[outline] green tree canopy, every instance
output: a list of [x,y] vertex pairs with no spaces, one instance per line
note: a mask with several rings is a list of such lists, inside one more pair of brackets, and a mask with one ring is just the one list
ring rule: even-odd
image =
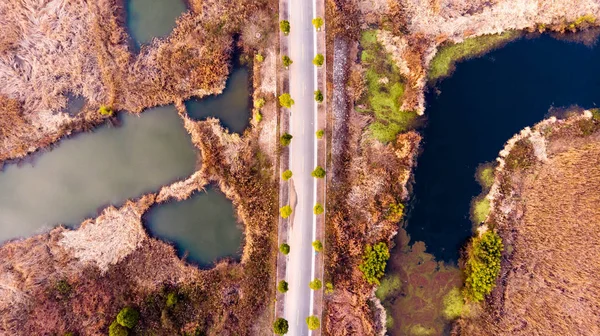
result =
[[313,315],[306,318],[306,322],[309,330],[316,330],[320,328],[320,322],[318,317],[314,315]]
[[286,181],[290,179],[293,175],[292,171],[288,169],[289,170],[285,170],[282,174],[282,179]]
[[286,293],[287,292],[289,288],[288,283],[284,280],[280,280],[282,281],[279,281],[277,288],[279,292],[284,293]]
[[255,56],[255,60],[260,63],[264,61],[264,56],[261,54],[256,54]]
[[289,328],[288,321],[283,318],[279,318],[274,322],[273,329],[274,333],[278,335],[283,335],[287,333]]
[[324,56],[321,54],[317,54],[313,60],[313,64],[317,66],[322,66],[324,62]]
[[139,312],[135,309],[131,307],[125,307],[118,313],[117,318],[117,322],[121,325],[130,329],[135,327],[135,326],[138,322],[140,317]]
[[121,325],[116,321],[113,321],[111,325],[109,327],[109,336],[128,336],[129,332],[127,328]]
[[282,146],[287,146],[290,144],[293,137],[292,135],[288,133],[284,133],[280,138],[280,142]]
[[321,130],[316,131],[316,135],[317,139],[322,139],[324,135],[324,130],[321,129]]
[[282,62],[285,67],[289,67],[293,62],[289,56],[285,55],[283,56],[282,57]]
[[476,302],[481,301],[490,293],[495,286],[500,270],[501,255],[503,248],[502,240],[498,234],[492,230],[488,230],[479,237],[474,238],[468,250],[468,258],[466,262],[465,269],[466,278],[464,291],[467,298]]
[[291,215],[292,211],[291,207],[288,205],[285,206],[280,208],[280,214],[283,219],[287,218]]
[[315,240],[312,244],[313,247],[316,252],[321,252],[323,249],[323,245],[320,240]]
[[314,18],[312,21],[313,26],[315,27],[317,31],[320,31],[322,26],[323,26],[324,22],[322,18],[320,17],[316,17],[318,18]]
[[314,92],[314,98],[316,102],[321,103],[323,102],[324,98],[322,93],[321,90],[317,90],[315,91]]
[[363,274],[365,279],[371,284],[375,284],[379,285],[380,283],[379,279],[384,275],[385,268],[390,255],[387,243],[381,242],[374,245],[367,245],[363,256],[363,260],[359,267]]
[[280,23],[280,29],[286,36],[290,33],[290,29],[291,29],[289,21],[285,20],[281,20]]
[[287,108],[291,108],[291,106],[293,106],[295,102],[294,101],[291,97],[289,93],[285,93],[281,95],[280,94],[279,99],[280,105]]
[[313,172],[312,171],[311,176],[312,176],[316,178],[323,178],[326,176],[326,172],[322,167],[318,166],[317,166]]
[[310,289],[314,290],[318,290],[322,288],[322,284],[321,280],[317,279],[315,279],[309,283],[309,285]]
[[319,215],[323,213],[324,211],[324,209],[322,205],[318,203],[314,206],[313,211],[315,215]]
[[284,255],[288,255],[290,251],[290,245],[289,245],[286,243],[282,243],[279,247],[280,252],[284,254]]

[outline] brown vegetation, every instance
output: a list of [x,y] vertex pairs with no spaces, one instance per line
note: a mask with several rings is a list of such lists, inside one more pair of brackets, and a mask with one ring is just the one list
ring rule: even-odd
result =
[[597,335],[600,331],[600,284],[598,280],[600,251],[599,245],[600,231],[597,224],[600,219],[599,196],[597,192],[600,186],[600,123],[588,113],[585,117],[578,116],[562,121],[549,120],[539,124],[530,131],[522,132],[502,154],[501,164],[491,193],[492,209],[485,225],[495,228],[502,238],[505,246],[500,277],[494,290],[481,309],[472,309],[473,313],[460,319],[455,328],[454,335]]

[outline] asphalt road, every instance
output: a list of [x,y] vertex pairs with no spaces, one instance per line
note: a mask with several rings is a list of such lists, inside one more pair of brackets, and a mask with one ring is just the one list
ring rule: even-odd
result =
[[291,109],[290,132],[293,137],[290,146],[290,163],[297,200],[292,216],[293,220],[289,238],[290,250],[286,278],[289,284],[289,290],[286,295],[284,315],[289,324],[289,331],[287,335],[294,336],[310,335],[305,319],[311,314],[313,303],[313,294],[309,286],[314,270],[314,252],[311,245],[314,238],[314,219],[313,208],[316,202],[316,180],[310,175],[316,166],[316,107],[314,99],[316,67],[312,63],[315,54],[315,36],[312,21],[314,14],[313,0],[289,0],[289,19],[291,28],[289,36],[289,56],[293,62],[290,68],[290,94],[295,103]]

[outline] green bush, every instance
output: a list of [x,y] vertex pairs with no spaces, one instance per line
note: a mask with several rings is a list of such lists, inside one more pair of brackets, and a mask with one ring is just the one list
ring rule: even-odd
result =
[[323,249],[323,245],[320,240],[315,240],[312,244],[312,246],[316,252],[321,252]]
[[292,135],[288,133],[284,133],[280,138],[280,142],[282,146],[287,146],[290,144],[293,137]]
[[289,21],[285,20],[281,20],[280,23],[280,29],[286,36],[290,33],[290,29],[291,29]]
[[404,211],[404,205],[401,203],[391,203],[388,208],[388,210],[386,215],[386,219],[396,222],[400,220],[402,218]]
[[125,307],[118,313],[116,321],[121,325],[130,329],[135,327],[139,320],[139,313],[136,309],[129,307]]
[[264,60],[264,56],[261,54],[256,54],[255,56],[255,60],[260,63],[262,63]]
[[260,108],[264,107],[265,103],[266,105],[266,100],[264,98],[260,98],[256,100],[254,106],[255,104],[255,107],[260,109]]
[[325,292],[326,294],[330,294],[333,293],[334,288],[332,283],[331,282],[327,282],[325,286]]
[[292,177],[293,174],[292,174],[291,170],[287,169],[289,170],[284,171],[282,174],[282,176],[283,180],[287,181],[288,180]]
[[315,279],[309,283],[309,288],[313,290],[318,290],[322,288],[322,284],[321,280],[317,279]]
[[261,122],[263,118],[263,116],[261,112],[260,111],[256,111],[254,115],[254,119],[258,122]]
[[170,308],[174,306],[178,303],[178,297],[177,293],[172,292],[167,294],[166,306]]
[[100,105],[99,112],[100,114],[106,116],[112,116],[114,112],[110,107],[103,105],[101,107]]
[[116,321],[112,321],[114,322],[109,326],[109,336],[128,336],[129,332],[127,328],[121,325]]
[[291,97],[289,93],[285,93],[281,95],[280,94],[279,99],[280,105],[287,108],[291,108],[292,104],[293,106],[295,102],[294,101]]
[[277,288],[280,293],[286,293],[289,289],[288,283],[284,280],[280,280],[282,281],[279,281]]
[[289,329],[288,321],[283,318],[279,318],[274,322],[273,329],[274,333],[278,335],[283,335],[287,333]]
[[322,66],[324,62],[324,56],[321,54],[317,54],[313,60],[313,64],[317,66]]
[[315,330],[319,329],[320,325],[320,322],[318,317],[313,315],[306,318],[306,322],[309,330]]
[[282,62],[283,64],[286,68],[290,66],[293,62],[290,57],[287,56],[287,55],[283,55],[285,56],[282,56]]
[[280,208],[280,214],[283,219],[287,218],[291,215],[292,211],[291,207],[288,205],[285,206]]
[[318,18],[314,18],[312,21],[313,26],[315,27],[317,31],[320,31],[322,26],[323,26],[324,22],[322,18],[320,17],[316,17]]
[[322,139],[324,135],[324,130],[318,130],[317,132],[316,130],[316,135],[317,139]]
[[324,209],[322,205],[318,203],[314,206],[313,211],[315,215],[319,215],[323,213],[324,211]]
[[321,90],[317,90],[315,91],[314,92],[314,98],[316,102],[321,103],[323,102],[324,98],[322,93]]
[[279,247],[280,252],[285,255],[288,255],[290,251],[290,245],[289,245],[286,243],[282,243]]
[[390,255],[388,247],[383,241],[374,245],[367,245],[363,257],[363,262],[358,266],[368,283],[372,284],[381,285],[379,280],[384,274],[385,268]]
[[471,300],[477,302],[482,301],[493,289],[500,271],[500,267],[501,255],[503,248],[502,240],[498,234],[492,230],[488,230],[479,237],[474,238],[468,250],[468,258],[465,265],[465,272],[466,276],[464,292],[466,297]]
[[323,178],[326,176],[326,172],[322,167],[318,166],[317,166],[313,172],[312,171],[311,176],[312,176],[316,178]]

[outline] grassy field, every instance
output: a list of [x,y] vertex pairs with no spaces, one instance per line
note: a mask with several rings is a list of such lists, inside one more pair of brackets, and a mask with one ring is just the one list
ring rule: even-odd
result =
[[362,47],[361,60],[366,69],[365,76],[367,88],[366,93],[358,103],[357,112],[374,114],[375,120],[369,127],[374,138],[385,143],[394,140],[397,134],[408,129],[411,123],[416,116],[414,112],[400,110],[405,87],[405,82],[393,61],[378,42],[375,30],[367,30],[362,33],[360,42]]
[[486,35],[470,38],[461,43],[445,45],[440,48],[430,64],[428,77],[430,81],[434,82],[439,79],[449,76],[454,69],[456,62],[469,58],[481,55],[521,36],[520,32],[512,30],[500,34],[492,35]]

